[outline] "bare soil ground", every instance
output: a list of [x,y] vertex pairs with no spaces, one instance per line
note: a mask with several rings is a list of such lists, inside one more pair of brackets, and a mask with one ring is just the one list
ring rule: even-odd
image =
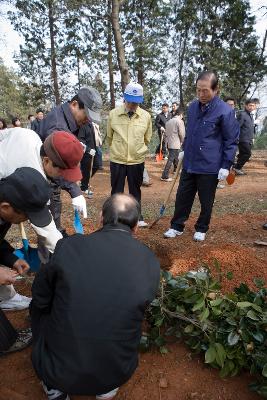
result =
[[[267,156],[267,151],[255,151],[252,159],[245,168],[247,175],[243,177],[237,177],[233,186],[228,186],[217,191],[215,206],[210,228],[206,241],[202,243],[193,242],[194,225],[199,211],[198,199],[196,200],[184,234],[179,238],[167,240],[161,235],[169,226],[170,218],[174,210],[175,189],[172,195],[170,203],[165,215],[154,228],[141,230],[137,234],[138,238],[154,250],[160,260],[162,268],[170,270],[175,275],[195,268],[205,261],[212,267],[215,259],[219,261],[223,272],[233,272],[233,280],[223,279],[223,291],[229,291],[243,282],[254,288],[253,278],[258,277],[267,280],[267,247],[255,246],[254,241],[259,239],[267,242],[267,231],[262,230],[262,224],[267,221],[267,168],[263,166]],[[135,374],[126,385],[122,387],[117,397],[118,400],[155,400],[201,400],[251,400],[261,398],[248,390],[248,384],[254,378],[245,373],[233,378],[220,379],[217,371],[211,369],[203,363],[203,357],[193,356],[183,343],[169,345],[170,352],[162,357],[156,350],[140,355],[140,362]],[[30,358],[31,348],[24,351],[0,358],[0,400],[37,400],[46,398],[32,368]],[[151,222],[157,215],[170,184],[159,180],[164,163],[157,163],[149,159],[146,164],[153,184],[150,188],[142,188],[142,203],[145,220]],[[93,179],[94,195],[93,199],[87,200],[90,218],[84,224],[87,233],[97,228],[99,223],[99,213],[103,202],[110,192],[110,186],[108,164],[105,162],[105,170],[98,173]],[[68,195],[63,192],[63,224],[70,234],[74,232],[72,225],[73,214]],[[27,312],[7,312],[8,317],[17,328],[28,326]],[[11,240],[16,246],[20,246],[18,229],[13,227],[9,235]],[[30,295],[29,284],[20,282],[17,286],[18,292]],[[167,388],[161,388],[158,381],[163,377],[167,379]],[[31,230],[27,227],[28,236],[34,244],[35,238]],[[75,397],[71,399],[93,399],[93,397]]]

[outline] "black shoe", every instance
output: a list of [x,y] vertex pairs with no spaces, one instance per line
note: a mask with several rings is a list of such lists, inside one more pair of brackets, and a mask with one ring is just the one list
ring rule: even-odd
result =
[[267,223],[263,224],[262,228],[265,230],[267,230]]

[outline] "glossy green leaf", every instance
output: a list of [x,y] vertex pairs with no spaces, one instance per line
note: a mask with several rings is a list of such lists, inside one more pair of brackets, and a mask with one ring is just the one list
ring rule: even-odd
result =
[[205,363],[211,363],[215,361],[216,355],[216,350],[214,346],[212,346],[214,345],[210,346],[208,350],[205,353]]
[[217,298],[217,299],[210,301],[210,305],[213,307],[216,307],[220,305],[223,301],[223,299],[221,298]]
[[237,303],[237,307],[241,308],[245,308],[253,306],[252,305],[252,303],[250,302],[245,301],[243,302],[239,302]]
[[259,319],[259,318],[253,310],[249,310],[247,314],[246,315],[247,317],[253,320],[258,321]]
[[205,305],[205,301],[203,297],[202,296],[201,300],[196,303],[193,308],[192,311],[196,311],[202,309]]
[[267,378],[267,363],[266,363],[263,368],[262,371],[262,375]]
[[206,307],[200,315],[200,321],[202,322],[206,320],[208,318],[209,314],[209,309],[207,308]]
[[223,367],[226,357],[226,353],[224,348],[222,344],[219,343],[215,343],[216,353],[216,360],[217,364],[221,367]]
[[230,333],[227,338],[227,341],[230,346],[233,346],[238,343],[239,339],[240,339],[240,335],[238,334],[234,331],[230,332]]

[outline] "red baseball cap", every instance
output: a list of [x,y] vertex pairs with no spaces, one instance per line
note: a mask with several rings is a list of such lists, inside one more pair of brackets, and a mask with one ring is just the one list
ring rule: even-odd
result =
[[61,176],[68,181],[75,182],[80,180],[82,176],[79,164],[82,158],[84,153],[83,146],[75,136],[71,133],[63,131],[55,131],[47,137],[44,143],[44,149],[47,156],[51,159],[55,166],[60,167],[60,176]]

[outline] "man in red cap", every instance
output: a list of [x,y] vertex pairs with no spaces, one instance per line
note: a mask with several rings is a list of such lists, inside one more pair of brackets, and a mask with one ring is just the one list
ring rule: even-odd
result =
[[[0,136],[0,179],[7,177],[14,172],[17,168],[26,167],[30,167],[37,170],[46,178],[53,180],[57,179],[57,183],[61,184],[63,189],[68,190],[68,183],[75,182],[81,178],[81,174],[79,166],[80,161],[83,155],[83,146],[74,135],[67,132],[55,132],[48,137],[43,144],[38,135],[34,132],[30,130],[22,128],[13,128],[5,130]],[[51,217],[51,222],[47,225],[41,227],[32,224],[33,228],[37,234],[39,240],[38,244],[42,257],[42,262],[47,262],[49,258],[49,253],[53,253],[58,240],[62,238],[62,234],[57,229],[54,221]],[[16,293],[12,285],[9,287],[5,286],[5,306],[13,310],[12,299]],[[76,207],[76,197],[71,200],[75,209]],[[86,206],[84,212],[86,218]],[[26,304],[24,300],[20,299]]]

